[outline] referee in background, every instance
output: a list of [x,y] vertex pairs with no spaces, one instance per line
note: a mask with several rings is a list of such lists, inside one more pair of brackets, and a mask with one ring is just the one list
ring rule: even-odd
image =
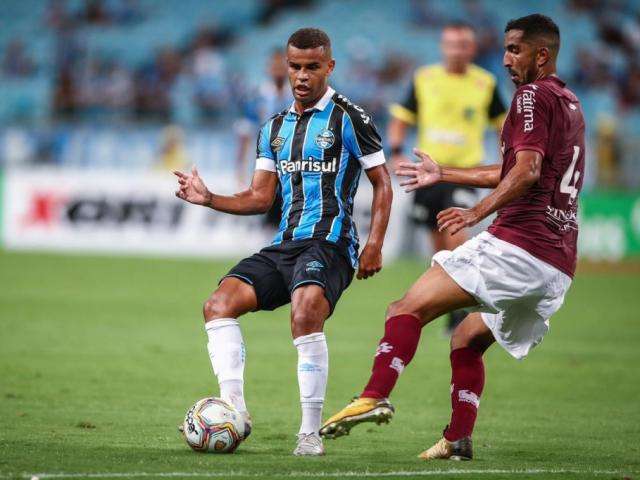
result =
[[[408,160],[404,152],[404,143],[408,127],[416,125],[418,148],[427,153],[442,166],[473,168],[481,163],[484,155],[483,144],[485,131],[490,125],[499,130],[502,126],[506,110],[497,88],[496,78],[489,72],[472,63],[477,47],[473,26],[465,23],[457,22],[446,25],[443,29],[441,39],[442,63],[420,67],[415,71],[408,94],[403,102],[391,105],[390,109],[391,117],[387,136],[391,151],[391,162],[394,167],[400,161]],[[442,183],[416,191],[411,214],[413,221],[428,228],[432,237],[434,251],[453,250],[468,239],[468,232],[463,230],[454,235],[438,231],[436,216],[440,211],[450,207],[470,207],[477,202],[477,193],[473,188]],[[450,316],[447,329],[449,334],[464,317],[463,311],[455,311]]]

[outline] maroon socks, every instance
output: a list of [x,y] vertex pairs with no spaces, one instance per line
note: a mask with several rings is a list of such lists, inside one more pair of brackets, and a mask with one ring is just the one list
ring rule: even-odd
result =
[[469,347],[453,350],[450,355],[452,372],[451,391],[452,414],[450,423],[443,436],[450,441],[454,441],[471,436],[476,419],[481,395],[484,385],[484,367],[481,353]]
[[421,321],[413,315],[398,315],[388,319],[385,324],[385,333],[378,346],[375,356],[371,377],[361,396],[371,398],[388,398],[399,376],[412,359],[416,351],[419,342],[422,326]]

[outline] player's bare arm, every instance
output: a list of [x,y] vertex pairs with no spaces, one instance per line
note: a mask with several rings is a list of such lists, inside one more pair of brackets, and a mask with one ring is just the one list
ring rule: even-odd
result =
[[436,163],[427,153],[414,148],[414,153],[418,158],[419,162],[400,162],[395,171],[396,175],[406,178],[399,184],[404,187],[406,192],[410,192],[420,188],[427,187],[442,182],[484,188],[494,188],[499,184],[501,168],[500,164],[467,168],[444,167]]
[[522,150],[516,154],[516,164],[498,184],[494,191],[482,200],[472,209],[452,208],[444,210],[437,215],[439,231],[446,231],[452,235],[465,227],[471,227],[502,207],[523,195],[537,182],[540,177],[542,161],[542,156],[538,151]]
[[408,157],[401,151],[407,134],[407,130],[411,125],[404,121],[395,117],[392,117],[389,122],[389,126],[387,130],[387,137],[390,147],[390,163],[394,171],[402,163],[409,161]]
[[373,186],[373,193],[372,210],[370,229],[370,233],[366,244],[359,258],[359,266],[357,274],[357,279],[366,279],[378,272],[382,269],[382,247],[387,228],[390,215],[393,194],[390,177],[385,164],[366,170],[366,173]]
[[275,197],[278,179],[276,173],[265,170],[256,170],[249,188],[245,190],[230,196],[220,195],[210,192],[194,166],[189,174],[175,171],[173,172],[178,177],[179,189],[175,192],[176,196],[190,203],[209,207],[215,210],[236,215],[250,215],[266,213],[272,205]]

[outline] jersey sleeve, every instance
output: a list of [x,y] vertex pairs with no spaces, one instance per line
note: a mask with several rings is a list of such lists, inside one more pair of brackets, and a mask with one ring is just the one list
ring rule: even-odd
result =
[[255,170],[265,170],[273,172],[276,172],[276,166],[274,154],[270,144],[270,140],[271,126],[273,121],[272,119],[263,124],[259,131],[258,135],[256,153],[256,161]]
[[408,124],[413,125],[416,123],[417,108],[417,100],[415,88],[415,80],[412,80],[409,90],[403,102],[391,104],[389,111],[392,116]]
[[534,84],[530,84],[519,88],[514,96],[510,111],[513,135],[512,145],[515,153],[524,150],[538,151],[544,158],[549,137],[549,128],[551,117],[551,97]]
[[493,88],[492,96],[491,100],[488,106],[488,118],[490,122],[496,129],[500,129],[504,121],[506,114],[506,109],[502,98],[499,91],[497,84]]
[[369,169],[385,163],[385,158],[382,146],[382,141],[370,115],[360,107],[354,105],[352,110],[345,115],[345,120],[343,126],[343,142],[350,154],[357,158],[364,169]]

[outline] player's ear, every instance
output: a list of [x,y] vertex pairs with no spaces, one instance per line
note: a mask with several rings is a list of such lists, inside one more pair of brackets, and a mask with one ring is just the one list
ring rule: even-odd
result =
[[336,60],[332,59],[328,62],[328,67],[327,74],[331,74],[335,67],[335,61]]
[[536,57],[536,61],[537,65],[539,68],[544,66],[550,60],[551,56],[549,49],[546,47],[540,47],[537,52]]

